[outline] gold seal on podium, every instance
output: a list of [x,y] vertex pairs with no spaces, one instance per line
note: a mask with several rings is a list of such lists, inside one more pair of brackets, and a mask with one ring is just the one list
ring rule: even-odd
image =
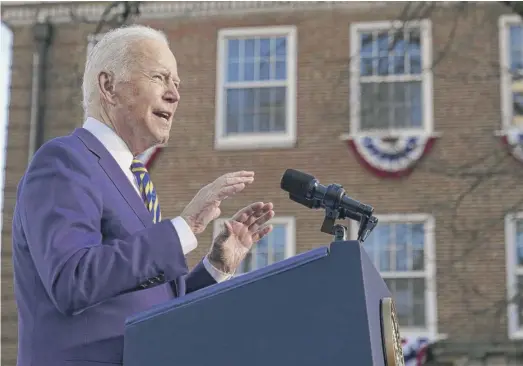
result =
[[387,366],[405,366],[405,364],[402,346],[400,333],[393,299],[389,297],[382,299],[380,310],[381,314],[382,338],[385,360]]

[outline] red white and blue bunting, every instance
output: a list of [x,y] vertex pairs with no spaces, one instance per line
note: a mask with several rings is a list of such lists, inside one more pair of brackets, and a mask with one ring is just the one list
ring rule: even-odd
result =
[[426,364],[428,360],[428,351],[430,344],[429,339],[422,337],[402,337],[402,348],[405,362],[405,366],[421,366]]
[[354,152],[360,163],[369,170],[380,177],[389,178],[396,178],[405,176],[411,173],[417,162],[430,151],[435,141],[435,137],[430,135],[421,134],[419,135],[399,136],[395,138],[374,136],[355,136],[348,139],[349,146]]
[[145,165],[146,169],[150,170],[151,167],[158,156],[162,149],[163,148],[155,146],[150,148],[141,154],[136,157],[140,160],[141,160],[144,165]]
[[523,162],[523,128],[512,127],[503,131],[501,135],[503,143],[508,147],[509,151],[515,158],[521,162]]

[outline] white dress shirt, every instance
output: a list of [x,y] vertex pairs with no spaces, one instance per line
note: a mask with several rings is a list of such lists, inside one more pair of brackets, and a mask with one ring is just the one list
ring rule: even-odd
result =
[[[123,140],[109,127],[103,123],[89,116],[82,127],[87,130],[95,136],[104,146],[116,161],[135,189],[136,193],[141,197],[137,182],[135,177],[131,170],[133,155]],[[177,217],[171,220],[179,237],[184,255],[186,255],[197,247],[197,239],[185,220],[181,217]],[[206,256],[203,261],[204,266],[211,276],[218,282],[226,280],[233,276],[220,271],[211,264]]]

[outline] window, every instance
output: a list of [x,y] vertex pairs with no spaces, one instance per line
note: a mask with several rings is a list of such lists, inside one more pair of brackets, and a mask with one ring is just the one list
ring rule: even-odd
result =
[[432,133],[433,125],[432,97],[431,48],[430,21],[402,23],[398,22],[356,23],[351,26],[351,82],[350,86],[351,98],[351,134],[377,134],[396,135],[412,133]]
[[505,223],[506,257],[507,279],[508,313],[508,325],[509,337],[512,339],[523,339],[523,212],[506,215]]
[[[436,306],[434,248],[434,229],[433,218],[427,215],[417,214],[413,215],[387,215],[378,217],[379,223],[362,245],[385,281],[394,299],[402,336],[420,336],[432,338],[436,336]],[[358,222],[352,222],[351,233],[355,238]]]
[[271,27],[264,28],[230,29],[220,31],[218,37],[217,92],[215,146],[220,149],[293,147],[296,139],[296,119],[295,114],[296,92],[296,29],[292,27]]
[[518,127],[523,129],[523,25],[519,16],[511,16],[504,16],[500,18],[500,51],[502,102],[502,111],[503,115],[502,128]]
[[[237,271],[236,274],[246,273],[253,270],[259,269],[268,265],[290,257],[295,254],[295,219],[291,217],[280,217],[272,219],[270,223],[273,225],[273,230],[266,236],[253,246],[252,250],[249,252]],[[224,219],[214,221],[214,237],[216,237],[223,228]]]

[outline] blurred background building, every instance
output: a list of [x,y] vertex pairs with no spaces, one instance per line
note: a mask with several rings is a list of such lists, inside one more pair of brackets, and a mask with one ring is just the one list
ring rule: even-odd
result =
[[[12,285],[11,224],[17,184],[35,150],[47,140],[82,126],[81,87],[83,69],[89,48],[109,29],[125,24],[142,23],[163,30],[170,39],[182,80],[181,99],[168,147],[152,150],[145,155],[161,200],[164,217],[176,216],[202,186],[229,170],[250,169],[256,171],[256,183],[244,193],[222,203],[225,218],[253,200],[274,201],[276,208],[275,231],[248,256],[241,271],[249,271],[328,243],[332,237],[320,232],[323,212],[310,211],[289,200],[278,184],[286,167],[303,170],[319,178],[323,184],[340,182],[352,197],[374,206],[380,223],[364,245],[394,295],[409,360],[416,362],[409,345],[431,343],[427,352],[416,352],[433,365],[523,365],[523,210],[523,30],[518,5],[507,2],[250,2],[90,2],[2,3],[2,19],[12,31],[12,65],[4,195],[2,241],[2,365],[16,365],[17,319]],[[199,237],[200,248],[189,256],[192,266],[208,251],[213,235],[212,227]],[[214,235],[219,230],[220,220],[215,222]],[[356,227],[350,223],[352,237]]]

